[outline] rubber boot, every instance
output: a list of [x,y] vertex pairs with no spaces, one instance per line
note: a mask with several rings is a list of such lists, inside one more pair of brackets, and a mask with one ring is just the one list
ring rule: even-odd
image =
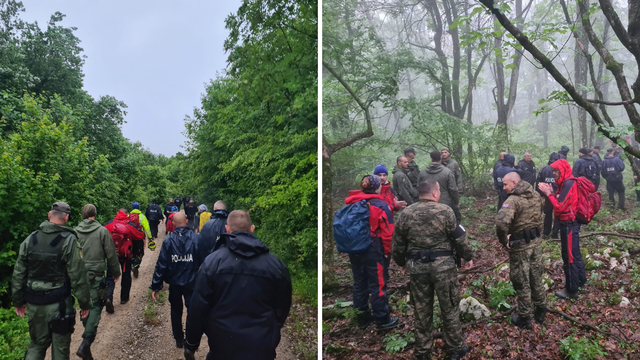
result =
[[542,324],[544,323],[547,311],[547,308],[543,306],[535,306],[534,309],[534,319],[538,324]]
[[80,357],[82,359],[89,360],[93,360],[93,359],[90,348],[92,342],[93,342],[94,338],[92,337],[87,337],[89,338],[84,338],[78,350],[77,349],[76,355]]
[[385,320],[387,321],[376,321],[377,329],[377,330],[381,331],[382,330],[386,330],[394,328],[398,326],[399,325],[399,321],[398,317],[392,317],[388,316]]
[[469,348],[467,344],[464,344],[462,348],[458,351],[452,354],[451,355],[450,359],[453,360],[457,360],[461,359],[469,352]]
[[512,318],[512,324],[518,327],[523,329],[527,329],[531,330],[532,328],[531,321],[530,317],[521,317],[517,315],[513,315]]
[[571,292],[565,289],[565,290],[555,292],[555,295],[560,298],[563,299],[577,299],[578,297],[578,291]]

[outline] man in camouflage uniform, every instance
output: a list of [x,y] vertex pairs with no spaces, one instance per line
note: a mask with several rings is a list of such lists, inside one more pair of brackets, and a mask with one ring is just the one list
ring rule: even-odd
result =
[[401,156],[397,158],[397,164],[392,171],[393,175],[393,186],[399,201],[405,201],[408,205],[412,204],[418,200],[418,194],[409,177],[408,160],[405,156]]
[[17,316],[24,317],[27,311],[31,341],[25,353],[25,360],[44,360],[48,346],[52,345],[52,359],[56,360],[69,359],[71,336],[75,322],[74,300],[71,294],[75,296],[81,309],[81,318],[87,318],[91,304],[87,274],[82,257],[81,248],[74,230],[64,225],[68,220],[70,209],[69,205],[63,202],[55,202],[48,214],[49,220],[42,223],[39,230],[32,233],[21,243],[12,278],[12,298]]
[[441,164],[445,167],[449,169],[453,173],[456,183],[458,191],[459,196],[462,196],[463,190],[462,176],[460,167],[458,163],[450,157],[450,152],[448,148],[444,147],[441,150]]
[[468,267],[473,266],[472,253],[462,229],[458,226],[454,212],[449,206],[439,203],[440,187],[436,180],[426,180],[419,184],[419,201],[405,209],[398,218],[393,236],[392,253],[393,260],[400,266],[405,266],[410,275],[410,283],[411,299],[415,315],[415,334],[416,344],[415,351],[417,359],[429,359],[433,343],[432,335],[434,292],[438,297],[443,323],[444,341],[452,359],[460,359],[470,350],[464,342],[459,316],[460,291],[457,276],[457,268],[453,254],[453,250],[468,262]]
[[531,329],[531,314],[540,325],[544,322],[546,313],[546,293],[542,280],[543,269],[540,227],[542,223],[541,217],[542,209],[544,204],[542,199],[529,183],[522,181],[519,175],[515,172],[506,174],[503,180],[505,190],[509,195],[496,216],[496,230],[499,241],[509,251],[510,277],[517,295],[518,314],[512,317],[512,323],[521,328]]
[[419,166],[415,163],[414,159],[416,155],[414,148],[409,147],[404,149],[404,156],[408,159],[408,164],[407,168],[408,170],[407,175],[409,178],[413,187],[413,188],[417,190],[418,181],[418,177],[420,172]]

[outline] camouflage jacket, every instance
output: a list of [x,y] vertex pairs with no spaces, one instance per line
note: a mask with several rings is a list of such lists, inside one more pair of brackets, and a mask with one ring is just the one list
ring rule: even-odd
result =
[[453,173],[456,183],[459,195],[460,194],[462,194],[463,190],[462,175],[460,167],[458,163],[454,160],[450,158],[445,161],[446,160],[442,160],[441,164],[447,168]]
[[[544,201],[528,182],[521,180],[508,196],[502,207],[496,215],[496,230],[498,239],[502,245],[506,245],[508,241],[507,234],[522,236],[524,229],[535,228],[539,228],[542,224],[542,210],[544,205]],[[529,245],[523,242],[512,247],[512,250],[521,250],[534,247],[540,244],[541,240],[539,237],[536,241],[532,241]]]
[[421,200],[403,210],[397,220],[393,236],[392,249],[392,258],[400,266],[406,266],[410,274],[416,274],[434,271],[442,271],[451,269],[456,267],[453,257],[438,257],[434,262],[426,263],[407,259],[411,254],[423,250],[448,251],[456,250],[457,254],[466,260],[470,260],[473,255],[465,236],[453,240],[453,235],[457,227],[456,217],[452,209],[446,205],[428,200]]
[[418,166],[413,159],[408,163],[407,174],[407,175],[411,183],[414,188],[417,188],[418,183],[418,179],[420,171],[419,167]]

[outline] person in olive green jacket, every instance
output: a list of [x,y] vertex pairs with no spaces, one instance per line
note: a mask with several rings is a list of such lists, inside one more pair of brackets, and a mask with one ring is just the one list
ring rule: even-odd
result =
[[438,151],[432,151],[430,155],[432,162],[429,166],[420,172],[419,179],[419,184],[428,179],[437,181],[440,186],[441,196],[439,202],[452,208],[459,224],[461,220],[461,215],[458,207],[459,201],[459,193],[453,172],[441,164],[441,153]]
[[93,204],[87,204],[82,209],[82,216],[83,220],[75,229],[78,234],[79,241],[82,247],[83,257],[88,275],[92,305],[90,315],[82,321],[85,330],[82,336],[83,341],[76,354],[83,359],[92,359],[90,347],[95,338],[103,307],[107,298],[107,283],[104,276],[108,266],[115,282],[121,274],[120,264],[110,232],[96,220],[97,210]]
[[80,310],[81,318],[86,318],[89,314],[91,305],[88,278],[76,232],[65,225],[68,220],[70,212],[70,206],[63,202],[55,202],[48,214],[49,221],[41,222],[40,229],[32,233],[22,242],[12,276],[12,298],[16,314],[21,317],[28,313],[29,330],[31,341],[25,353],[25,360],[44,359],[48,348],[51,344],[52,359],[69,359],[71,338],[75,321],[75,312],[72,294],[76,297]]
[[392,171],[393,175],[393,188],[397,194],[398,200],[403,201],[410,205],[418,201],[418,194],[408,175],[409,172],[408,167],[408,159],[403,156],[397,157],[397,164]]

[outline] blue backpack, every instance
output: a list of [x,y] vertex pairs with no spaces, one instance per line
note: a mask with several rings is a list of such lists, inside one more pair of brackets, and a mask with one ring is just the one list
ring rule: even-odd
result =
[[372,242],[370,232],[370,222],[369,224],[370,212],[369,205],[365,199],[352,204],[345,206],[336,212],[334,216],[333,229],[336,246],[339,252],[354,254],[362,253],[368,249]]

